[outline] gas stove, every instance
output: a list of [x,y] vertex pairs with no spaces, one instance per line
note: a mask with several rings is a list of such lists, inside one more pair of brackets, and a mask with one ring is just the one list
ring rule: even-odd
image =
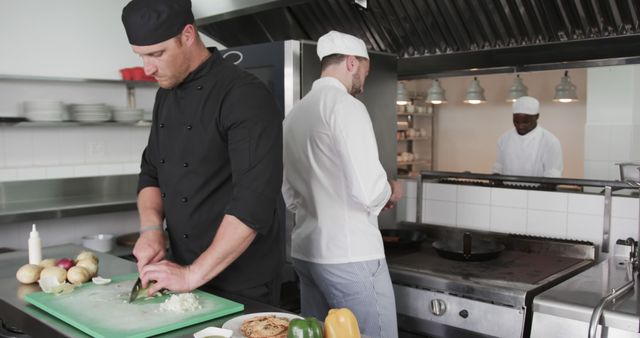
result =
[[[595,260],[596,248],[592,243],[525,236],[496,234],[492,239],[505,245],[506,249],[494,259],[480,262],[458,261],[440,257],[431,246],[431,241],[426,242],[417,252],[387,258],[396,297],[399,327],[404,330],[425,334],[431,337],[525,337],[529,335],[532,315],[531,306],[533,297],[591,266]],[[430,239],[435,239],[450,232],[441,230],[429,233]]]

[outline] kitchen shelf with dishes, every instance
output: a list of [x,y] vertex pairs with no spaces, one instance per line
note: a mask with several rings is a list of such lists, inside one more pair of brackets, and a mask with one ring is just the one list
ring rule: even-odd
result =
[[396,105],[397,127],[396,137],[397,143],[397,157],[396,155],[398,175],[401,178],[415,178],[419,174],[420,170],[432,170],[433,126],[433,106],[425,104],[423,99],[415,98],[408,105]]
[[23,116],[8,117],[0,118],[0,124],[24,127],[52,127],[76,125],[91,125],[100,124],[118,126],[140,126],[145,127],[150,125],[151,113],[135,107],[135,87],[158,87],[157,82],[122,80],[98,79],[68,78],[6,75],[0,75],[0,81],[19,82],[75,83],[100,84],[110,84],[125,85],[127,92],[127,107],[112,107],[103,103],[77,104],[67,104],[61,101],[51,100],[44,101],[38,100],[20,102]]

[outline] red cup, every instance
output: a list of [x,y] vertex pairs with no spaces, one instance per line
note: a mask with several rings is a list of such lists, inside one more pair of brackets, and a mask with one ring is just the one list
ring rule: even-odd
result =
[[132,76],[132,80],[137,81],[143,81],[146,76],[144,72],[144,71],[143,67],[134,67],[129,69],[131,69]]
[[128,81],[129,81],[133,80],[131,70],[131,68],[124,68],[119,70],[121,74],[123,80]]

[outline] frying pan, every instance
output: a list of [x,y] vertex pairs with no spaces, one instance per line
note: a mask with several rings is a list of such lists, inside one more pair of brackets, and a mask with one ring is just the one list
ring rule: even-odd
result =
[[407,230],[387,229],[385,230],[381,230],[385,251],[394,250],[418,250],[423,242],[428,238],[425,233],[420,231],[414,230]]
[[490,240],[480,239],[472,239],[471,233],[465,231],[462,241],[454,239],[436,241],[432,243],[433,247],[440,256],[449,259],[461,261],[483,261],[495,258],[503,251],[505,247],[504,245]]

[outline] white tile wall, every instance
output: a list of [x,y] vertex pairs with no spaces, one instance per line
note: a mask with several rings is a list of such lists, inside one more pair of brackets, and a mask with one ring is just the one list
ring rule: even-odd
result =
[[403,184],[404,190],[404,196],[408,197],[409,198],[417,198],[417,181],[415,180],[401,180],[399,181]]
[[606,125],[585,125],[585,160],[609,160],[608,150],[608,146],[610,143],[610,126]]
[[564,237],[567,232],[567,215],[565,212],[549,211],[535,210],[529,209],[527,213],[527,233],[533,235],[557,237]]
[[538,191],[528,191],[528,209],[549,210],[565,212],[567,211],[567,194],[565,193],[552,192]]
[[616,179],[608,177],[610,174],[609,169],[612,164],[605,160],[585,160],[585,167],[584,169],[585,173],[585,177],[591,179],[598,179],[603,180]]
[[0,169],[0,181],[14,181],[18,179],[17,172],[17,170],[15,169]]
[[422,217],[422,221],[426,223],[444,225],[449,225],[454,226],[457,224],[456,221],[456,202],[445,201],[429,200],[423,200]]
[[527,191],[523,190],[512,189],[496,188],[491,188],[491,204],[495,206],[500,206],[520,208],[527,208]]
[[463,203],[457,203],[457,225],[464,228],[482,230],[488,230],[490,226],[490,214],[491,208],[488,204],[486,205],[473,204]]
[[428,183],[424,183],[424,192],[423,196],[427,199],[443,201],[449,201],[453,202],[457,201],[457,185],[449,184]]
[[568,213],[567,232],[567,238],[572,239],[591,241],[598,244],[602,244],[603,220],[602,216],[573,213]]
[[63,178],[74,177],[74,167],[72,166],[59,166],[57,167],[47,167],[46,170],[46,174],[47,178]]
[[602,217],[604,213],[604,196],[600,195],[572,194],[568,194],[568,213],[577,213],[594,215],[598,215]]
[[42,167],[31,167],[29,168],[22,168],[17,170],[17,179],[20,180],[34,180],[46,177],[46,168]]
[[[62,124],[58,125],[12,125],[0,126],[0,181],[12,181],[26,179],[36,179],[84,176],[95,176],[104,173],[122,174],[137,173],[142,151],[147,142],[149,131],[148,127],[100,124],[90,125],[76,125]],[[66,104],[79,103],[104,103],[114,107],[124,107],[127,103],[125,85],[121,83],[99,83],[32,81],[3,81],[0,85],[0,114],[7,116],[22,116],[23,101],[41,100],[61,101]],[[147,111],[152,109],[157,89],[152,87],[137,87],[136,92],[136,106]],[[97,164],[113,166],[92,166]]]
[[[604,212],[604,197],[600,195],[573,193],[535,191],[513,189],[493,188],[426,183],[424,187],[422,219],[424,223],[508,233],[517,233],[551,237],[585,240],[601,244]],[[612,210],[611,243],[615,243],[615,239],[631,237],[638,238],[638,198],[615,196],[612,202]],[[398,220],[415,221],[415,199],[405,198],[398,208]]]
[[523,208],[513,208],[509,207],[493,206],[491,209],[491,218],[489,230],[496,232],[526,234],[527,216],[527,210]]
[[412,222],[416,222],[416,209],[417,207],[415,198],[411,198],[403,197],[398,203],[396,207],[396,220],[399,222],[405,221]]
[[61,153],[67,150],[61,147],[60,148],[59,137],[62,131],[57,128],[40,128],[40,130],[34,130],[33,137],[33,166],[55,166],[60,164]]
[[611,230],[610,237],[611,241],[610,243],[612,247],[617,239],[625,239],[631,237],[635,239],[639,238],[638,219],[623,218],[619,218],[615,217],[611,219]]
[[33,128],[5,128],[5,136],[6,148],[5,167],[10,168],[31,167],[33,164]]
[[608,154],[608,159],[615,162],[620,162],[629,161],[630,159],[632,143],[632,136],[633,126],[629,125],[616,125],[611,127],[611,141],[607,144],[609,145]]
[[634,198],[614,196],[612,203],[612,216],[614,217],[625,218],[638,219],[639,215],[639,203],[638,198]]
[[[4,168],[5,166],[5,162],[6,152],[5,147],[6,149],[6,143],[4,135],[5,134],[4,130],[0,127],[0,168]],[[1,181],[1,176],[0,179]]]
[[134,174],[139,172],[139,162],[148,138],[149,128],[130,126],[102,126],[98,125],[86,126],[44,126],[30,127],[0,126],[0,139],[2,145],[0,155],[0,181],[28,180],[50,178],[81,177],[105,175]]
[[469,186],[465,186],[459,185],[457,191],[457,201],[461,203],[469,203],[489,205],[491,202],[491,190],[484,187]]

